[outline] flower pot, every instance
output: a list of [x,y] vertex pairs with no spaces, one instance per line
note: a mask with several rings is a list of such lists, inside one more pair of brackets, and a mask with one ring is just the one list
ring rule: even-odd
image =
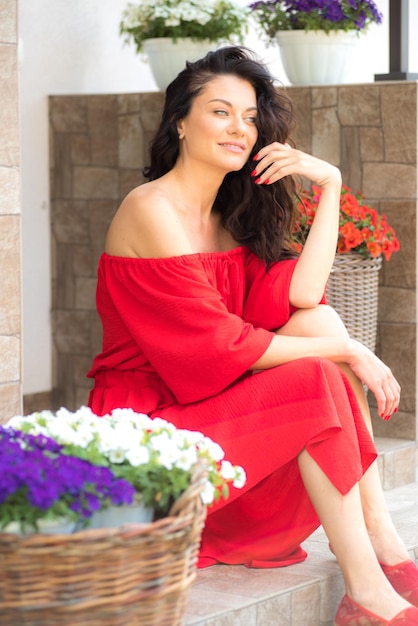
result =
[[190,587],[196,575],[196,563],[206,511],[200,495],[206,484],[206,466],[200,465],[195,470],[188,488],[173,505],[167,517],[149,524],[107,529],[85,530],[66,536],[25,536],[0,534],[0,589],[1,625],[42,626],[51,624],[63,626],[100,625],[181,626],[186,609]]
[[90,519],[90,523],[87,527],[92,529],[107,528],[117,528],[124,524],[131,523],[147,523],[152,522],[154,511],[151,507],[145,507],[144,505],[139,503],[139,504],[116,506],[111,506],[108,508],[94,513]]
[[313,85],[336,84],[344,82],[350,67],[354,47],[358,39],[356,31],[332,31],[328,33],[321,31],[288,30],[276,32],[276,39],[278,43],[283,66],[291,85]]
[[208,40],[198,41],[188,38],[180,38],[175,41],[168,37],[155,38],[144,41],[143,48],[150,65],[154,79],[160,90],[165,90],[169,83],[176,77],[179,72],[185,68],[186,61],[194,61],[203,56],[217,45]]
[[65,518],[61,518],[57,519],[40,519],[38,522],[38,531],[29,528],[22,533],[20,525],[20,522],[11,522],[3,529],[0,532],[27,535],[35,533],[46,534],[68,534],[74,532],[75,525],[72,520]]
[[376,345],[378,314],[378,291],[379,273],[382,263],[382,257],[365,259],[360,253],[346,253],[336,255],[327,286],[326,294],[328,303],[335,309],[342,319],[351,337],[359,341],[374,352]]

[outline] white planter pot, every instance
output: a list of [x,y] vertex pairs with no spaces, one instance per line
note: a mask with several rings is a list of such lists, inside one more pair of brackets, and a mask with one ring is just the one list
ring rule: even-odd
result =
[[131,523],[148,523],[152,521],[154,512],[152,508],[146,507],[141,504],[135,504],[131,505],[113,506],[106,509],[94,513],[90,519],[90,522],[87,528],[93,529],[104,528],[116,528],[124,524]]
[[41,534],[69,534],[74,531],[75,525],[73,521],[66,518],[50,520],[44,520],[42,519],[38,521],[38,526],[39,530],[29,529],[22,533],[21,529],[20,522],[11,522],[2,530],[0,532],[18,534],[31,534],[38,532]]
[[202,41],[194,41],[190,38],[183,38],[179,39],[175,42],[170,38],[154,38],[144,41],[143,48],[145,54],[148,59],[154,78],[160,90],[164,91],[168,85],[177,75],[181,71],[185,68],[186,61],[194,61],[202,57],[210,50],[215,48],[216,44],[208,40]]
[[310,31],[296,30],[294,31],[280,31],[276,33],[276,39],[278,43],[283,66],[291,85],[313,85],[336,84],[342,83],[346,77],[350,66],[354,47],[359,39],[356,31],[331,31],[327,33],[323,31]]

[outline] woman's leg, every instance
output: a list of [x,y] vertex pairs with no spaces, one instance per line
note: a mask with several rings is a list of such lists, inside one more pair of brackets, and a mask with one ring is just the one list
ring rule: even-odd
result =
[[[359,482],[359,486],[364,518],[370,539],[378,559],[386,565],[394,565],[410,558],[408,553],[394,526],[387,507],[380,479],[377,462],[374,462],[369,468]],[[320,305],[313,309],[305,309],[297,311],[291,318],[288,323],[279,330],[277,334],[283,334],[301,336],[340,336],[348,334],[341,319],[333,309],[325,305]],[[340,367],[349,380],[356,396],[367,426],[372,435],[372,428],[370,412],[365,392],[362,384],[349,367],[340,363]]]
[[409,603],[396,593],[383,573],[369,538],[364,519],[358,483],[344,496],[337,490],[306,450],[299,457],[299,464],[301,475],[310,498],[329,540],[332,544],[344,578],[347,594],[360,605],[383,618],[389,620],[409,606]]

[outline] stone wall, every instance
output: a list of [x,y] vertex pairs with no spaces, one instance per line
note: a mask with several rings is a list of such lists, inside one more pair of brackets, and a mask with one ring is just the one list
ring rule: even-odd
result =
[[[103,248],[106,229],[122,197],[133,187],[142,182],[141,168],[146,164],[149,141],[157,126],[162,103],[162,94],[140,94],[91,96],[58,96],[50,98],[51,150],[51,196],[53,255],[53,311],[56,381],[55,404],[73,408],[88,401],[89,381],[84,377],[101,345],[101,328],[95,310],[94,300],[97,262]],[[295,104],[298,120],[295,138],[299,147],[340,166],[345,184],[363,191],[371,205],[387,214],[400,239],[401,249],[381,271],[378,352],[391,367],[401,382],[403,390],[400,412],[388,423],[376,419],[376,430],[378,435],[416,439],[416,268],[417,154],[417,82],[349,86],[288,88],[288,92]]]
[[21,305],[20,298],[21,286],[20,263],[20,173],[18,99],[17,27],[17,0],[0,0],[0,75],[1,95],[0,120],[0,260],[0,423],[4,423],[13,415],[21,412]]

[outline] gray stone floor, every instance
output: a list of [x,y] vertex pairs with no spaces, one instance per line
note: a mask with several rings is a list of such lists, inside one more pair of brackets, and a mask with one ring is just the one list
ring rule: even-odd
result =
[[[326,536],[321,528],[304,545],[309,555],[308,559],[303,563],[284,568],[261,570],[250,570],[242,566],[218,566],[198,571],[197,579],[192,587],[184,626],[331,626],[338,605],[343,594],[343,583],[336,560],[329,550]],[[386,491],[385,495],[395,523],[413,558],[418,561],[418,475],[415,481]],[[383,456],[387,452],[394,453],[386,441]]]

